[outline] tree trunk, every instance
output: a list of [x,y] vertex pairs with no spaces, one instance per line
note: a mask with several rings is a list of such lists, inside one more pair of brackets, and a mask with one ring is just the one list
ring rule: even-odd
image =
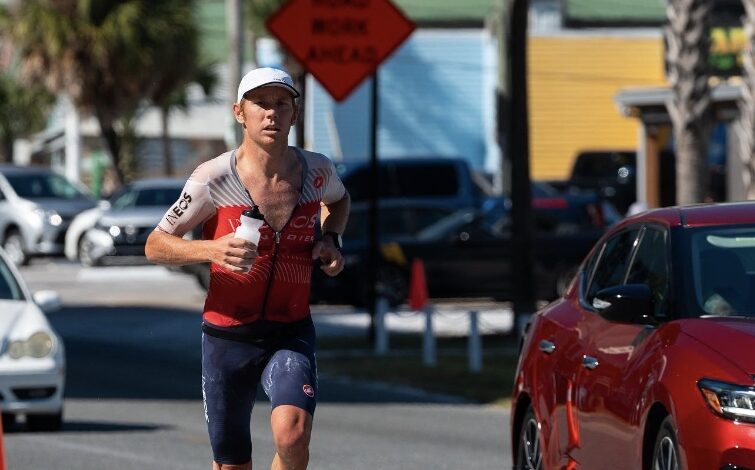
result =
[[4,150],[3,154],[0,158],[0,162],[7,163],[13,163],[14,155],[14,141],[15,139],[12,135],[3,139],[2,146]]
[[745,36],[747,40],[743,57],[742,89],[743,95],[742,99],[739,103],[740,116],[739,121],[735,127],[740,145],[740,156],[743,161],[743,184],[746,199],[755,199],[755,4],[751,1],[743,1],[746,15],[743,19]]
[[677,204],[686,204],[702,202],[706,199],[708,186],[707,151],[713,123],[711,92],[709,84],[708,60],[710,45],[710,32],[709,21],[712,5],[709,0],[667,0],[667,11],[668,23],[665,29],[665,38],[667,42],[666,57],[668,69],[668,78],[673,91],[673,96],[667,105],[672,122],[676,144],[676,160]]
[[172,176],[173,174],[172,156],[171,139],[169,133],[169,119],[170,109],[166,106],[162,106],[160,109],[161,117],[162,133],[161,137],[163,150],[163,170],[165,176]]
[[125,181],[123,169],[121,167],[121,141],[120,137],[115,130],[111,121],[105,120],[98,116],[102,137],[105,142],[113,161],[113,166],[117,176],[118,184],[122,185]]

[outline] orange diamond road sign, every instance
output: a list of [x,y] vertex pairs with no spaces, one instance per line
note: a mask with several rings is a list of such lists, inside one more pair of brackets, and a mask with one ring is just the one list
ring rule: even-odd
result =
[[367,77],[375,72],[380,64],[413,32],[416,26],[390,0],[290,0],[267,20],[267,28],[283,45],[323,86],[335,100],[342,101]]

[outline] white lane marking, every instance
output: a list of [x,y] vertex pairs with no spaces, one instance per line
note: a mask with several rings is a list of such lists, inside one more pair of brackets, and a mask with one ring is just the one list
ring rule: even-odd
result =
[[139,462],[152,466],[160,461],[159,459],[133,453],[117,451],[111,448],[99,447],[88,445],[61,441],[55,438],[50,438],[35,436],[33,446],[39,446],[41,440],[48,446],[66,450],[69,450],[112,458],[122,459],[131,462]]
[[115,280],[142,280],[146,281],[153,280],[158,280],[163,281],[181,274],[172,272],[161,266],[141,266],[137,267],[105,267],[83,268],[77,273],[76,280],[80,282],[111,282]]

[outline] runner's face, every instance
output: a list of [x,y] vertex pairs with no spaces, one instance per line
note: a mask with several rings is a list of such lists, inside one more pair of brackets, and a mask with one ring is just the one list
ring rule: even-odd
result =
[[292,95],[282,87],[268,86],[253,90],[244,95],[240,111],[237,115],[237,119],[246,126],[246,132],[251,139],[262,144],[267,144],[282,140],[287,141],[289,131],[296,118],[296,109]]

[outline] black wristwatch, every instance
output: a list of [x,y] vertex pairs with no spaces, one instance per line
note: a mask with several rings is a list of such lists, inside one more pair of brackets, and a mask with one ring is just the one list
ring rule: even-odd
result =
[[324,232],[322,238],[329,237],[332,239],[333,243],[339,251],[340,250],[342,249],[342,238],[340,234],[336,232],[332,231],[327,231],[329,232]]

